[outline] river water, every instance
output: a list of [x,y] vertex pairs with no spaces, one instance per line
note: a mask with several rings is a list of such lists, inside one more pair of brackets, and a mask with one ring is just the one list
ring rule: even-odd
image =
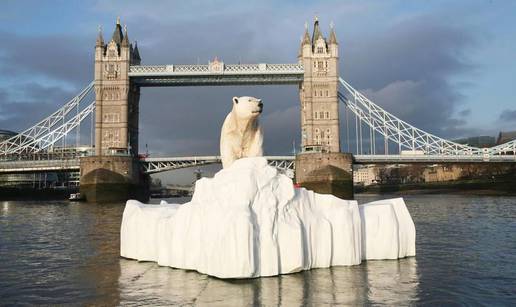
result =
[[[0,305],[27,304],[176,305],[206,305],[237,306],[260,305],[272,306],[380,304],[391,305],[424,304],[465,305],[516,305],[516,197],[488,197],[453,195],[412,195],[404,198],[417,229],[417,257],[391,261],[369,261],[357,266],[320,269],[276,277],[241,280],[221,280],[194,272],[161,267],[153,263],[128,260],[119,257],[119,230],[123,208],[122,204],[102,205],[62,202],[14,201],[0,202]],[[390,196],[358,196],[359,203]]]

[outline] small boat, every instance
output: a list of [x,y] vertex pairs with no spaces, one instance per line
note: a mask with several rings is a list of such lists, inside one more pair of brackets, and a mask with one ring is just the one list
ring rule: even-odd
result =
[[84,200],[83,196],[79,193],[74,193],[70,194],[69,200],[72,201],[79,201]]

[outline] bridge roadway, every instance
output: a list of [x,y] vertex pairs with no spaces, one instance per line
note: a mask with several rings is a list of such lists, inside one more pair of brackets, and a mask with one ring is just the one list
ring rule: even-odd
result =
[[[0,161],[0,173],[54,172],[80,171],[80,161],[78,157],[73,158],[59,159],[55,158],[40,160],[16,160]],[[173,157],[147,158],[141,159],[145,172],[149,174],[157,173],[172,170],[217,163],[220,163],[220,156],[192,156],[190,157]],[[264,157],[269,161],[269,164],[285,171],[294,169],[295,156],[268,156]]]
[[[424,163],[487,163],[516,162],[516,155],[505,155],[491,156],[489,160],[478,156],[449,156],[445,155],[441,156],[423,155],[354,155],[354,162],[357,164],[401,164]],[[80,167],[80,162],[78,157],[65,159],[31,160],[32,161],[22,160],[0,161],[0,173],[52,172],[69,171],[79,171]],[[145,158],[141,160],[146,173],[150,174],[162,172],[170,170],[220,163],[220,156],[192,156],[188,157],[167,157]],[[269,165],[276,167],[281,170],[286,171],[295,169],[295,156],[266,156],[265,158],[269,161]]]

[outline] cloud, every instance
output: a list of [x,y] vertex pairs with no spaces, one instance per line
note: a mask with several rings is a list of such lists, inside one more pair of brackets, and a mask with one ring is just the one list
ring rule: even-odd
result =
[[77,89],[86,84],[92,79],[93,73],[93,66],[92,61],[94,41],[88,40],[87,36],[52,35],[32,36],[25,36],[7,32],[0,32],[0,37],[2,37],[2,49],[0,55],[0,73],[12,76],[24,76],[25,78],[34,79],[38,77],[43,77],[52,80],[57,80],[73,86],[77,86]]
[[513,110],[507,109],[503,111],[502,111],[499,117],[499,118],[501,121],[510,122],[516,122],[516,110]]
[[[374,7],[355,4],[350,5],[337,2],[300,6],[287,4],[274,8],[267,3],[250,5],[239,2],[229,6],[216,2],[208,4],[197,2],[159,2],[151,7],[137,2],[122,7],[104,1],[96,3],[98,12],[120,12],[124,17],[121,22],[128,23],[130,40],[137,40],[144,64],[206,63],[216,55],[227,63],[295,62],[304,21],[317,10],[332,13],[340,41],[340,72],[343,77],[377,103],[392,113],[418,127],[445,137],[452,137],[470,132],[464,126],[464,115],[458,111],[463,103],[462,93],[449,80],[454,76],[470,72],[476,68],[464,56],[475,43],[475,34],[465,29],[447,26],[439,18],[423,17],[402,20],[383,30],[376,30],[365,35],[345,35],[351,32],[360,33],[360,29],[349,30],[349,24],[376,13]],[[294,140],[299,145],[299,99],[297,86],[276,86],[248,87],[233,87],[143,88],[140,103],[140,151],[144,151],[147,143],[151,152],[160,155],[214,154],[218,152],[218,142],[220,127],[229,109],[231,96],[248,95],[264,98],[265,106],[262,122],[265,128],[265,149],[267,154],[289,154]],[[69,91],[74,87],[76,93],[91,80],[93,75],[93,46],[96,38],[94,25],[91,30],[65,35],[42,35],[24,36],[8,32],[0,32],[3,42],[0,57],[0,73],[39,80],[13,88],[3,87],[4,96],[0,93],[0,109],[10,114],[8,118],[0,117],[1,128],[22,129],[55,110],[76,94]],[[112,26],[105,26],[104,37],[108,41],[113,30]],[[45,85],[45,78],[63,85],[59,88]],[[29,110],[38,110],[36,114],[27,114]],[[323,30],[327,32],[328,25],[323,23]]]
[[471,115],[471,109],[465,109],[463,110],[458,112],[458,115],[461,117],[466,117],[470,115]]
[[[459,89],[449,81],[454,76],[470,72],[476,69],[467,59],[465,53],[476,44],[474,35],[466,30],[443,25],[440,20],[425,17],[405,20],[373,35],[363,37],[358,41],[341,39],[340,70],[342,75],[369,97],[392,113],[420,128],[444,137],[453,137],[475,132],[465,126],[464,114],[457,109],[463,105],[463,97]],[[272,93],[266,87],[251,89],[245,87],[197,88],[163,90],[160,94],[142,95],[142,104],[149,99],[159,108],[146,110],[147,106],[142,106],[142,122],[145,127],[142,137],[150,142],[161,135],[169,138],[170,143],[159,146],[159,152],[187,152],[192,145],[200,149],[203,142],[206,152],[218,152],[218,142],[210,142],[205,140],[217,139],[220,125],[227,111],[225,104],[233,95],[255,95],[269,101],[285,100],[288,104],[265,105],[273,113],[264,113],[262,122],[265,128],[266,152],[281,153],[290,153],[293,141],[299,144],[299,100],[297,90],[292,88]],[[294,62],[298,44],[290,32],[299,32],[298,26],[286,23],[274,25],[274,19],[257,14],[243,18],[239,15],[228,17],[233,10],[229,9],[194,23],[184,21],[177,23],[150,18],[134,37],[150,33],[142,43],[141,51],[144,62],[159,63],[193,63],[198,57],[202,63],[218,54],[225,62]],[[160,127],[155,123],[160,121],[146,122],[146,118],[162,118],[169,121],[169,129]],[[257,28],[256,23],[259,18],[268,27]],[[178,141],[186,137],[191,138],[191,145]],[[166,39],[162,33],[172,33]],[[276,48],[282,45],[289,46],[285,48]],[[181,148],[173,146],[182,143]],[[156,32],[149,29],[161,29]],[[238,24],[237,29],[231,24]],[[277,30],[269,33],[269,29]]]
[[76,94],[60,87],[54,86],[43,86],[39,84],[30,82],[32,83],[24,83],[10,87],[9,94],[5,89],[0,91],[0,129],[6,129],[16,131],[21,131],[27,129],[55,111]]
[[[418,18],[403,21],[384,31],[356,42],[348,42],[348,48],[343,50],[344,56],[342,60],[344,64],[341,74],[365,94],[369,98],[396,116],[422,129],[443,137],[454,137],[467,132],[465,121],[454,117],[463,102],[463,95],[450,81],[453,76],[473,71],[475,67],[468,61],[464,54],[475,44],[475,36],[464,29],[449,27],[432,18]],[[458,115],[464,117],[464,113]]]

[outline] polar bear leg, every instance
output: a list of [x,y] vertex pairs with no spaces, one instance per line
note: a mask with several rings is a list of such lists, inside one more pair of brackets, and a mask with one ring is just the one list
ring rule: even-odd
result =
[[221,160],[223,168],[227,168],[233,163],[236,158],[234,151],[235,141],[235,137],[232,132],[235,129],[233,115],[233,111],[227,115],[227,116],[223,124],[221,131],[220,146],[220,150]]
[[221,158],[223,169],[229,167],[233,162],[239,158],[239,148],[238,136],[236,136],[232,133],[228,133],[222,137],[220,149],[221,153]]
[[259,127],[255,134],[250,146],[248,150],[244,155],[246,157],[258,157],[263,156],[263,133],[261,127]]
[[221,160],[223,168],[226,168],[230,166],[236,159],[236,157],[230,147],[226,146],[225,145],[222,149],[221,147]]

